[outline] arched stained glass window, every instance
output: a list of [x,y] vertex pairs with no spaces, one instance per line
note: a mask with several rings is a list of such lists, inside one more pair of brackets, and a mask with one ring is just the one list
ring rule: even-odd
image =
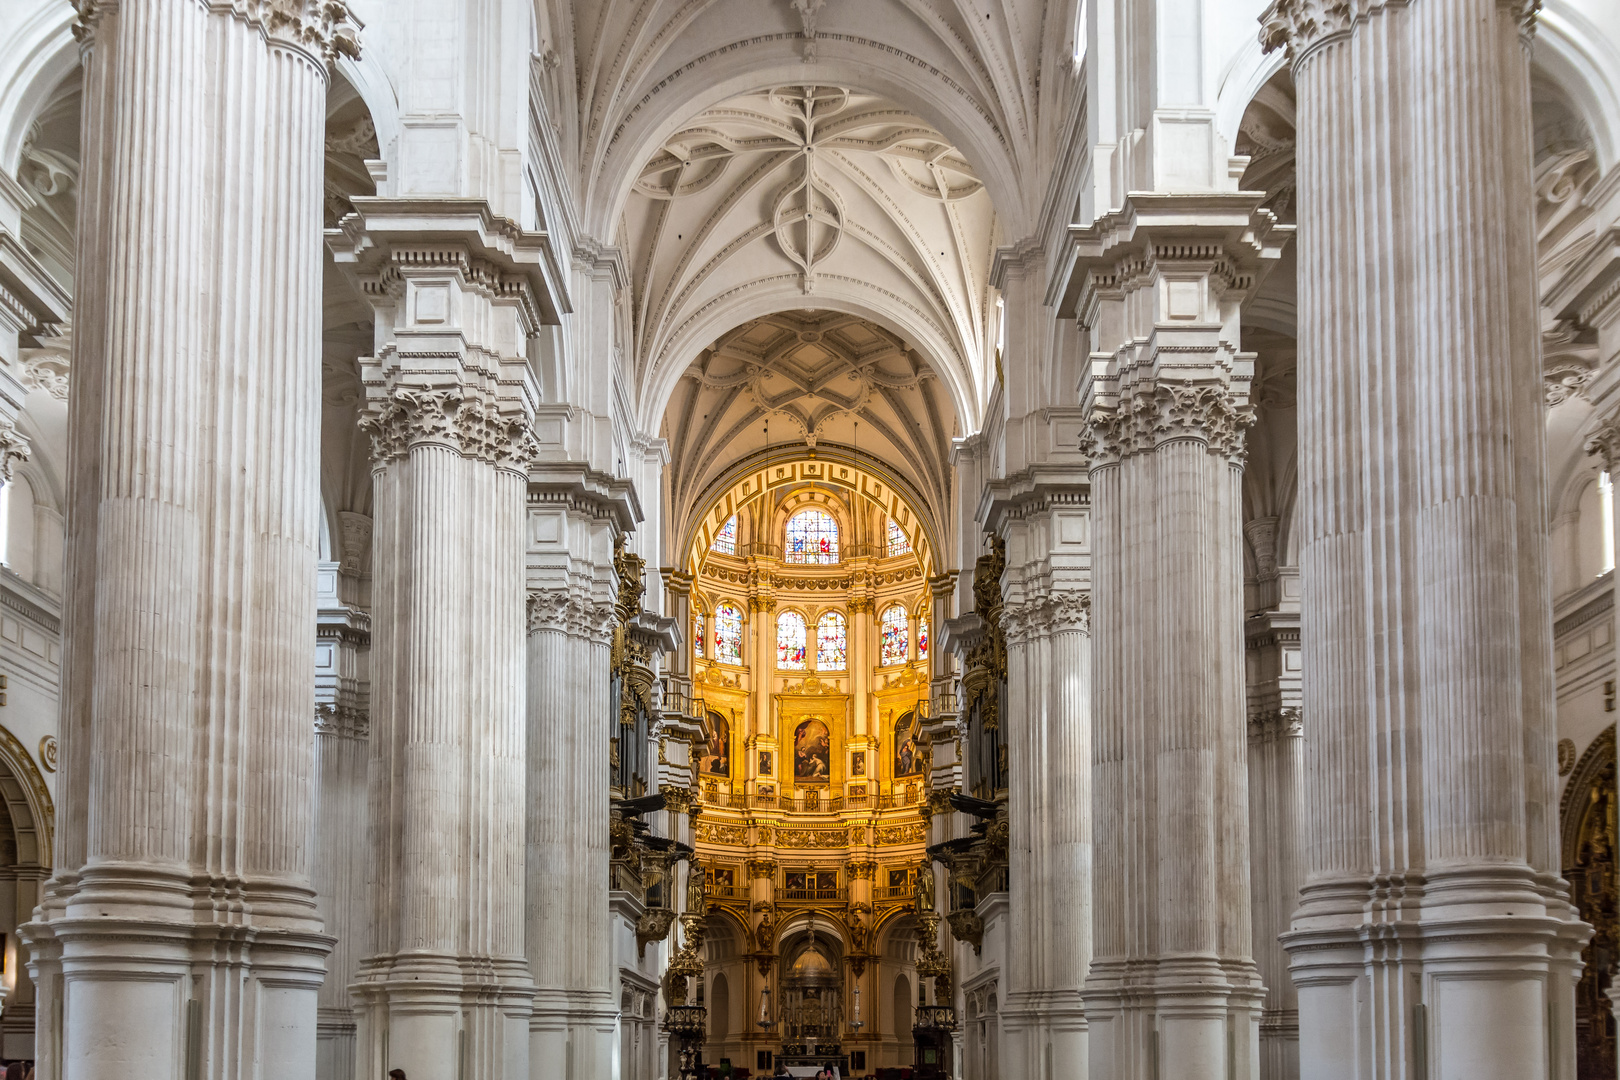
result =
[[807,627],[803,616],[793,611],[785,611],[780,614],[777,621],[778,667],[792,669],[804,669],[806,665],[806,649]]
[[919,616],[917,625],[916,642],[917,656],[919,660],[927,659],[929,646],[929,626],[925,617]]
[[896,604],[883,612],[880,623],[880,665],[904,664],[909,654],[908,618],[905,609]]
[[838,525],[829,514],[820,510],[806,510],[794,515],[787,523],[785,561],[789,563],[812,564],[829,564],[839,562]]
[[717,607],[714,618],[714,645],[713,658],[719,662],[740,665],[742,661],[742,611],[730,603],[723,603]]
[[887,525],[887,548],[886,553],[888,557],[893,557],[910,554],[912,550],[907,536],[894,520],[889,519]]
[[843,615],[835,611],[827,611],[819,618],[817,626],[817,656],[816,665],[819,670],[843,670],[847,664],[847,625]]
[[703,658],[705,651],[705,617],[701,611],[696,611],[693,617],[693,634],[692,639],[695,658]]
[[711,548],[714,551],[731,555],[735,555],[737,550],[737,517],[734,513],[715,535]]

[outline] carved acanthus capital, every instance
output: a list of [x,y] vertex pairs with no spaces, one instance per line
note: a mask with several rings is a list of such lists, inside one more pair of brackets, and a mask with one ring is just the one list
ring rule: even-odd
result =
[[[398,385],[384,392],[370,395],[357,423],[371,437],[373,461],[380,464],[402,459],[415,445],[439,445],[455,451],[468,458],[519,471],[529,453],[529,420],[523,413],[505,410],[489,394],[457,384],[447,386],[425,387]],[[371,368],[370,358],[362,358],[362,363]]]
[[330,65],[340,55],[358,59],[360,52],[356,27],[346,4],[335,0],[213,0],[213,9],[227,11],[251,26],[263,31],[270,40],[296,45]]
[[569,629],[570,595],[568,589],[530,590],[526,602],[527,630],[529,634],[545,631],[565,632]]
[[1260,16],[1261,28],[1259,39],[1264,54],[1283,48],[1291,63],[1298,64],[1315,47],[1349,31],[1356,17],[1356,6],[1349,0],[1275,0]]
[[1049,608],[1050,629],[1053,633],[1076,632],[1089,636],[1091,625],[1091,596],[1089,592],[1064,591],[1052,593]]
[[699,805],[699,800],[696,792],[690,788],[670,785],[660,789],[664,796],[665,809],[674,813],[690,813],[694,807]]
[[13,421],[6,418],[0,418],[0,483],[9,483],[12,479],[14,466],[19,462],[28,459],[30,454],[30,444],[17,430]]
[[1256,417],[1246,395],[1220,384],[1143,383],[1122,394],[1117,406],[1094,409],[1081,447],[1092,460],[1093,467],[1153,451],[1163,444],[1183,440],[1203,441],[1209,452],[1241,464],[1245,454],[1245,433]]
[[338,514],[340,525],[340,568],[343,573],[353,575],[359,574],[371,547],[373,531],[373,520],[366,515],[345,511]]
[[778,866],[774,860],[766,859],[751,859],[746,862],[746,867],[749,877],[754,880],[767,879],[774,880]]
[[357,705],[336,703],[319,703],[316,707],[314,729],[316,734],[339,738],[364,739],[369,738],[369,711]]
[[1584,444],[1585,454],[1599,456],[1605,470],[1613,476],[1616,472],[1616,466],[1620,464],[1620,410],[1603,419]]
[[1250,743],[1268,743],[1290,738],[1302,738],[1303,728],[1302,714],[1298,708],[1284,707],[1262,711],[1249,719],[1248,734]]
[[854,860],[846,864],[850,880],[872,880],[876,872],[877,866],[876,862],[871,860]]

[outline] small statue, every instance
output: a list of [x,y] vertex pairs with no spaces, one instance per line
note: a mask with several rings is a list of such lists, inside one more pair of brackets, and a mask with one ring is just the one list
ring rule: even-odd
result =
[[705,871],[701,865],[694,861],[689,864],[686,910],[688,914],[705,915],[707,906]]
[[935,885],[931,861],[925,857],[919,862],[915,886],[915,912],[921,914],[935,911]]

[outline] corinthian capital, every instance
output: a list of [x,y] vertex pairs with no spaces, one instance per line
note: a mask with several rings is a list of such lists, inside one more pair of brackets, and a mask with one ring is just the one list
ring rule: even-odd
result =
[[1260,16],[1261,29],[1259,38],[1263,51],[1268,53],[1282,47],[1291,62],[1297,63],[1316,46],[1334,37],[1348,32],[1356,16],[1356,5],[1350,0],[1275,0]]
[[329,64],[341,55],[358,58],[359,49],[354,22],[346,4],[337,0],[214,0],[214,10],[223,10],[264,32],[271,41],[295,45]]
[[384,463],[403,458],[412,446],[426,444],[442,445],[474,460],[515,468],[528,456],[529,424],[525,415],[502,411],[497,402],[485,394],[456,385],[441,387],[401,386],[370,396],[358,423],[371,439],[374,462]]
[[30,452],[30,444],[16,429],[13,421],[0,417],[0,483],[9,483],[12,478],[14,465],[18,462],[28,459]]
[[570,599],[568,589],[552,589],[548,590],[535,590],[528,592],[526,605],[527,633],[532,634],[544,631],[566,632],[569,625]]
[[1599,457],[1603,464],[1604,470],[1612,475],[1616,474],[1616,467],[1620,462],[1620,410],[1616,410],[1603,419],[1595,430],[1589,435],[1584,444],[1585,453]]

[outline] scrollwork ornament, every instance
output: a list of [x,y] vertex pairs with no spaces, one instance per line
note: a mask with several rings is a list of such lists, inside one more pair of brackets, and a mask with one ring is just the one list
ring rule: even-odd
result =
[[1297,66],[1318,46],[1349,31],[1357,14],[1355,4],[1349,0],[1275,0],[1260,16],[1261,28],[1259,39],[1264,54],[1283,48],[1290,63]]

